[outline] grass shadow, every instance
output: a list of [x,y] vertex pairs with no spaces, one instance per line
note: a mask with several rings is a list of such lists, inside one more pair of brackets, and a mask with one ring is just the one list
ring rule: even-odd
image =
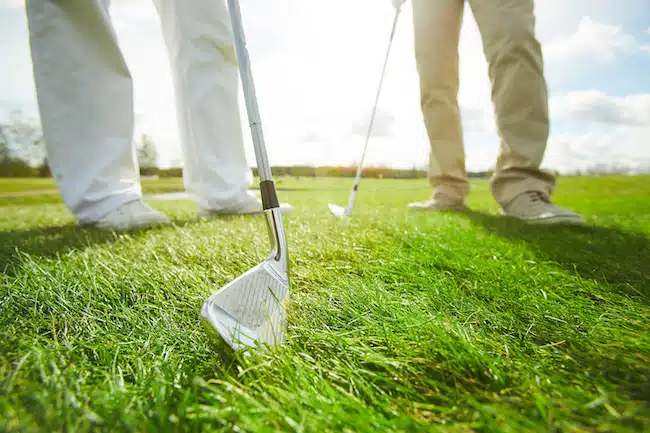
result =
[[612,228],[585,225],[581,226],[564,224],[558,225],[538,225],[534,226],[516,219],[473,211],[469,211],[464,213],[474,222],[482,225],[487,231],[516,242],[523,242],[540,256],[555,262],[568,271],[577,273],[581,278],[606,282],[623,295],[641,300],[644,304],[650,304],[650,240],[646,235]]
[[99,244],[108,244],[118,241],[124,234],[133,235],[152,229],[143,229],[115,232],[89,227],[84,227],[74,224],[60,226],[38,227],[22,230],[0,231],[0,271],[8,275],[16,274],[17,269],[12,266],[21,262],[21,254],[35,255],[44,258],[53,258],[71,251],[80,250]]
[[10,275],[14,272],[12,265],[21,262],[20,255],[25,254],[46,258],[53,258],[71,251],[80,250],[99,244],[110,244],[118,241],[126,235],[131,236],[137,236],[153,230],[158,230],[165,227],[184,227],[196,224],[208,222],[212,220],[231,221],[246,218],[260,218],[256,215],[216,215],[208,218],[190,217],[171,218],[171,225],[116,231],[100,229],[89,226],[81,226],[75,223],[60,226],[34,227],[29,229],[0,231],[0,272]]

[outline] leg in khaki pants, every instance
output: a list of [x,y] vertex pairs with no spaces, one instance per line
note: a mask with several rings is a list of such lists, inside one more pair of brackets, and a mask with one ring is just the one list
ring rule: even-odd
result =
[[[504,210],[514,202],[517,215],[525,206],[523,219],[551,221],[578,219],[576,215],[549,203],[555,180],[554,176],[540,169],[549,132],[548,99],[541,48],[535,36],[534,0],[468,0],[481,34],[492,86],[492,97],[501,143],[501,150],[491,184],[494,197]],[[425,203],[413,204],[413,208],[432,208],[443,210],[463,206],[469,191],[469,186],[466,173],[461,124],[457,99],[458,87],[458,45],[465,0],[413,0],[413,12],[415,39],[415,51],[421,90],[421,107],[431,146],[429,179],[434,189],[433,198]],[[530,198],[516,202],[515,198],[531,193]],[[537,204],[529,207],[531,199]]]
[[461,122],[457,98],[459,84],[458,55],[458,47],[464,4],[463,0],[413,0],[413,16],[414,22],[416,63],[420,78],[421,96],[421,106],[431,146],[429,180],[434,188],[433,196],[435,200],[453,203],[464,201],[469,191],[465,163]]
[[486,56],[498,129],[501,139],[501,149],[492,183],[492,190],[498,203],[505,206],[521,193],[528,191],[537,191],[550,198],[555,179],[550,173],[539,169],[545,152],[549,129],[548,98],[546,82],[543,73],[543,61],[541,47],[535,36],[534,0],[493,0],[488,2],[481,0],[469,0],[482,37],[484,52]]

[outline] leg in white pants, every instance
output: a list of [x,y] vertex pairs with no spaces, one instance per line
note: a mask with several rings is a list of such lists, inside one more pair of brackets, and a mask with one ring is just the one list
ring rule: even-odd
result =
[[252,175],[245,156],[238,99],[238,70],[229,15],[224,0],[154,0],[159,13],[171,64],[176,93],[176,103],[184,160],[184,180],[186,190],[194,195],[201,208],[218,210],[236,207],[251,200],[247,192],[252,182]]
[[[133,105],[131,77],[118,46],[108,11],[109,0],[95,0],[79,2],[59,2],[51,0],[27,0],[27,9],[35,79],[49,162],[65,203],[80,222],[94,222],[123,203],[142,197],[132,139],[133,129]],[[185,186],[195,197],[201,207],[215,209],[231,208],[250,199],[247,190],[253,180],[244,153],[237,97],[237,72],[226,6],[220,1],[159,0],[156,4],[160,13],[176,86],[177,104],[185,163]]]
[[118,47],[116,37],[108,15],[108,1],[96,0],[72,1],[27,0],[26,4],[36,87],[49,164],[65,203],[76,218],[83,223],[95,221],[124,203],[139,198],[141,193],[132,141],[133,126],[132,87],[131,76]]

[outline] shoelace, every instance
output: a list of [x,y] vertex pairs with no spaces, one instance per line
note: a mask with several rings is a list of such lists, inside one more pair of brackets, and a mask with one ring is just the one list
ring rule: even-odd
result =
[[548,204],[549,204],[549,202],[540,191],[529,191],[527,193],[532,202],[542,202]]
[[550,204],[549,200],[539,191],[526,191],[526,196],[530,199],[520,203],[520,211],[523,211],[525,213],[535,213],[535,214],[543,212],[547,210],[547,208]]

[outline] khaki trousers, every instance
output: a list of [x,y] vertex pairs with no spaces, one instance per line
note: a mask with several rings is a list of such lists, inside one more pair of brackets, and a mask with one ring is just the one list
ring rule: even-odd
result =
[[[541,48],[535,34],[534,0],[467,0],[478,24],[488,65],[492,91],[492,98],[500,141],[500,152],[491,184],[495,200],[503,206],[519,194],[528,190],[539,191],[550,197],[555,181],[553,174],[540,170],[549,132],[548,97]],[[460,114],[457,99],[459,83],[459,59],[458,46],[465,0],[413,0],[413,14],[416,62],[420,79],[421,107],[431,147],[429,180],[434,189],[434,197],[444,196],[449,199],[464,201],[469,193],[469,185],[465,168],[465,157]]]

